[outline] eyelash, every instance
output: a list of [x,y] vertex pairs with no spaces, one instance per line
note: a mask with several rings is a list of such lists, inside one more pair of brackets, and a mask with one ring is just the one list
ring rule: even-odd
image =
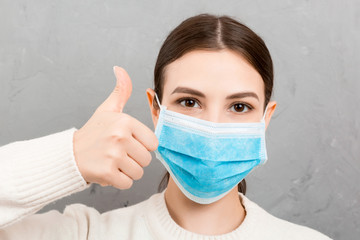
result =
[[[176,101],[176,103],[181,105],[182,107],[189,108],[194,108],[192,107],[187,107],[182,105],[181,102],[188,100],[194,101],[201,107],[200,101],[197,99],[196,98],[184,97],[185,98],[181,98]],[[236,103],[232,103],[229,108],[230,109],[236,105],[239,104],[243,105],[249,109],[248,111],[250,111],[254,109],[251,105],[243,102],[234,102]]]
[[190,100],[194,101],[200,106],[201,106],[200,101],[198,99],[194,98],[184,97],[185,98],[181,98],[176,101],[177,103],[186,108],[190,108],[192,107],[187,107],[182,105],[181,102],[188,100]]
[[254,108],[250,105],[242,102],[238,102],[231,104],[231,105],[230,109],[234,107],[234,106],[240,104],[238,105],[242,105],[246,107],[247,109],[248,107],[248,110],[244,112],[240,112],[234,111],[234,112],[239,114],[244,113],[245,113],[252,110]]

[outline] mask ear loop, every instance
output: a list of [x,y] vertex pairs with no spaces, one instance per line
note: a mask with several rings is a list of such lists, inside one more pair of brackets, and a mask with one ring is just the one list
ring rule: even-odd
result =
[[163,108],[160,103],[159,99],[156,92],[155,91],[155,96],[157,103],[161,110]]
[[268,108],[268,104],[265,109],[264,115],[263,116],[261,120],[261,122],[264,122],[265,124],[265,119]]

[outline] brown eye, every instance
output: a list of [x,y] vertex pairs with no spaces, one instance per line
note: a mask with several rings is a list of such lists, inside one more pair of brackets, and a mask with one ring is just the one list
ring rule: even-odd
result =
[[250,108],[247,105],[240,103],[236,104],[234,104],[231,108],[231,110],[236,112],[241,113],[249,111]]
[[194,100],[192,99],[185,99],[180,102],[180,103],[182,106],[191,108],[195,107],[199,107],[198,103]]

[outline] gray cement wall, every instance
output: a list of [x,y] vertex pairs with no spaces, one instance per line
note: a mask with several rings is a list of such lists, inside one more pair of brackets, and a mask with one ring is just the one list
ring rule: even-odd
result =
[[[38,137],[73,127],[80,128],[112,90],[115,82],[111,66],[118,65],[126,68],[133,80],[133,94],[124,111],[152,127],[150,115],[146,102],[145,89],[152,86],[152,72],[159,48],[169,31],[187,17],[200,13],[226,14],[235,17],[249,26],[264,38],[272,54],[275,64],[276,82],[274,99],[278,101],[278,109],[268,130],[267,138],[269,157],[268,163],[247,178],[249,186],[248,196],[271,213],[282,218],[317,229],[335,239],[354,240],[360,236],[360,81],[360,0],[321,0],[223,1],[145,1],[98,1],[90,0],[74,1],[70,0],[52,1],[0,0],[0,146],[13,141]],[[161,164],[154,158],[141,181],[136,182],[131,190],[122,191],[93,185],[90,189],[58,201],[42,210],[57,209],[62,211],[65,205],[80,202],[104,211],[134,204],[147,198],[155,192],[164,170]]]

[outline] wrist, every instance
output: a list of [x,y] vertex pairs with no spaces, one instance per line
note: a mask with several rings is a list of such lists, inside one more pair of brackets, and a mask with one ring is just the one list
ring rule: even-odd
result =
[[73,152],[74,158],[76,165],[76,167],[84,180],[85,180],[88,185],[89,183],[86,179],[80,166],[79,155],[81,155],[79,151],[79,146],[81,142],[80,137],[81,139],[81,134],[80,130],[76,130],[73,135]]

